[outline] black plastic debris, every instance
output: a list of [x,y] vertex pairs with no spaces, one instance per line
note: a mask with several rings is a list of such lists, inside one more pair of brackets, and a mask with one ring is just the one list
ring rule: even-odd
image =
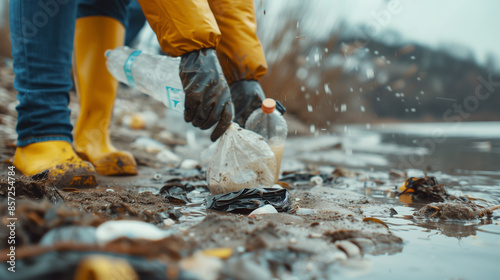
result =
[[174,202],[186,204],[191,202],[192,201],[188,198],[187,193],[192,191],[196,188],[192,185],[190,184],[186,184],[180,183],[182,182],[178,180],[174,180],[169,182],[160,189],[160,193],[164,198],[169,200],[169,202]]
[[254,210],[268,204],[272,205],[278,212],[286,212],[290,210],[291,201],[289,192],[285,189],[261,188],[245,188],[239,191],[227,193],[211,196],[206,199],[207,203],[207,209],[242,214],[249,214]]

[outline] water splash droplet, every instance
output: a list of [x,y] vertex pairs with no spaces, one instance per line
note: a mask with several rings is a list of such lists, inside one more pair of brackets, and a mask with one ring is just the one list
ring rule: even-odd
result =
[[345,104],[341,104],[341,112],[346,112],[347,110],[347,105]]
[[330,89],[328,84],[326,82],[324,85],[325,92],[326,94],[330,94],[331,96],[332,93]]

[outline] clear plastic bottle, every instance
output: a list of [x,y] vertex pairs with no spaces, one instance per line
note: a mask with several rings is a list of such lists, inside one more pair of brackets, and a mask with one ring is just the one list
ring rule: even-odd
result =
[[257,109],[251,114],[246,122],[245,127],[247,129],[255,132],[263,136],[274,153],[277,161],[277,171],[275,179],[275,183],[279,179],[281,160],[284,150],[286,137],[288,132],[287,123],[283,117],[276,109],[276,100],[267,97],[262,103],[261,109]]
[[167,107],[178,112],[183,113],[184,109],[185,96],[179,74],[179,69],[180,59],[162,55],[155,55],[144,53],[139,50],[135,50],[127,47],[119,47],[113,50],[107,50],[105,54],[107,58],[106,65],[108,70],[117,80],[130,86],[134,87],[160,101]]

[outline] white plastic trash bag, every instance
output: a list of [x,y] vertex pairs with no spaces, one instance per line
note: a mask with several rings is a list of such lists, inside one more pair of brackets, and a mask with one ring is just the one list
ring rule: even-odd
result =
[[270,188],[274,183],[277,165],[275,156],[263,137],[251,131],[240,128],[238,124],[233,123],[221,137],[217,148],[209,164],[207,174],[207,180],[211,194],[217,194],[238,191],[244,188]]

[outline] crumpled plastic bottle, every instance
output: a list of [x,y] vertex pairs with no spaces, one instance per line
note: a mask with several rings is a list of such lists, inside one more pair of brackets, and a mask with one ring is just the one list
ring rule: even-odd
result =
[[184,106],[185,96],[179,74],[179,69],[180,59],[171,57],[164,55],[154,55],[146,53],[126,47],[119,47],[112,50],[107,50],[105,54],[107,59],[106,64],[108,70],[117,80],[130,86],[136,88],[163,103],[166,107],[171,109],[180,113],[184,113]]
[[254,132],[241,128],[238,124],[233,123],[221,137],[216,150],[208,167],[207,174],[208,187],[212,194],[218,194],[236,191],[246,188],[270,188],[274,183],[277,165],[275,156],[271,149],[262,136],[259,135]]

